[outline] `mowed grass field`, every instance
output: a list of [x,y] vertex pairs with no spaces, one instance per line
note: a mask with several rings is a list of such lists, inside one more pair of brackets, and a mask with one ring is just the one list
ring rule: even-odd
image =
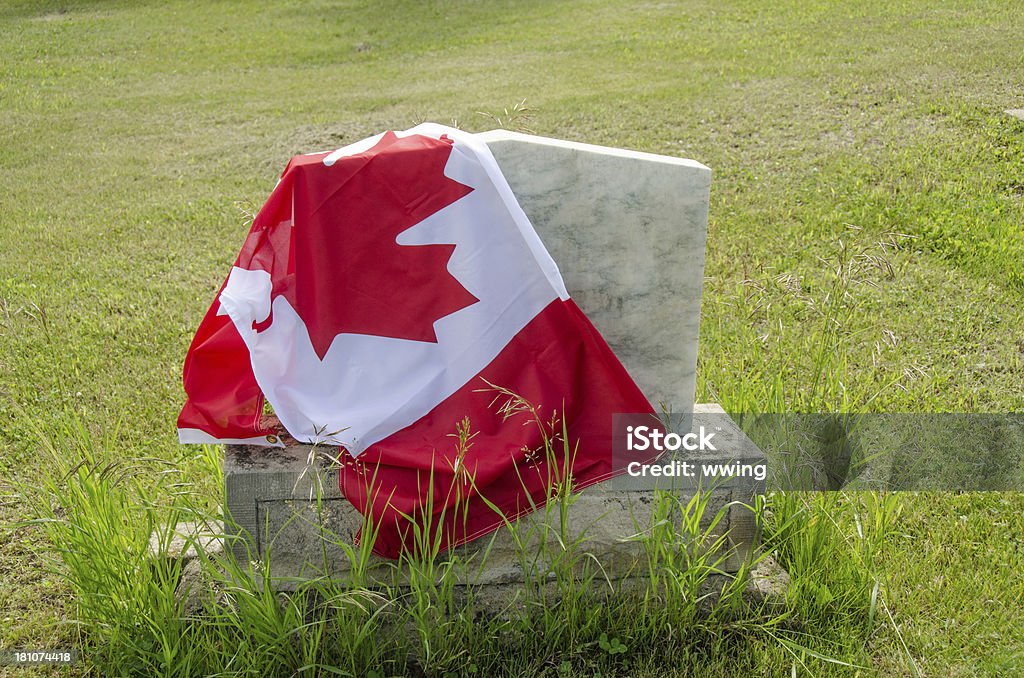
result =
[[[179,374],[186,347],[241,244],[249,221],[292,154],[332,149],[371,134],[431,120],[479,132],[505,123],[543,135],[693,158],[713,168],[698,396],[734,410],[1010,412],[1024,408],[1024,124],[1001,111],[1024,106],[1024,5],[1011,2],[617,2],[592,0],[573,2],[150,2],[6,2],[0,5],[0,465],[6,478],[38,473],[37,433],[55,435],[66,412],[74,410],[127,456],[170,459],[187,475],[201,466],[194,450],[177,445],[173,423],[183,398]],[[888,576],[882,587],[892,619],[848,660],[865,668],[830,668],[868,675],[1003,675],[1024,673],[1024,496],[992,493],[905,495],[903,513],[880,555]],[[9,493],[0,510],[0,648],[67,647],[76,635],[69,588],[43,570],[37,533],[5,526],[28,513],[19,495]],[[763,672],[790,672],[782,652]],[[505,114],[525,99],[529,116]],[[666,657],[664,670],[688,674]]]

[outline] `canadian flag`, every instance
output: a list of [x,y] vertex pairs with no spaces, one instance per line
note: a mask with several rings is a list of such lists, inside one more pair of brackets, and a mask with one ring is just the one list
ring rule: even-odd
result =
[[387,132],[335,151],[294,157],[255,220],[229,276],[196,333],[184,364],[185,405],[178,420],[180,442],[282,445],[278,429],[261,425],[264,397],[294,440],[341,446],[340,487],[348,499],[377,525],[375,552],[391,558],[412,545],[414,523],[427,525],[445,549],[475,538],[543,504],[552,487],[570,472],[575,490],[612,477],[612,414],[653,412],[650,404],[593,326],[568,295],[557,268],[516,199],[488,148],[471,134],[428,123],[402,133]]

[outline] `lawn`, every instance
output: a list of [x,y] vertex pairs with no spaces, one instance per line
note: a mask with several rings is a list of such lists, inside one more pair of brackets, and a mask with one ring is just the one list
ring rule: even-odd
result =
[[[8,479],[31,480],[50,471],[36,434],[60,440],[68,421],[87,421],[92,435],[123,456],[171,461],[214,506],[216,488],[201,453],[177,445],[173,422],[183,398],[179,377],[185,349],[245,236],[249,215],[262,204],[291,154],[332,149],[385,129],[404,129],[426,119],[482,132],[503,122],[549,136],[692,158],[713,168],[697,399],[738,411],[1012,412],[1024,409],[1024,125],[1001,112],[1024,107],[1024,6],[1007,2],[940,3],[915,0],[844,3],[789,0],[781,2],[352,2],[332,3],[8,2],[0,6],[0,176],[0,466]],[[1005,675],[1024,672],[1024,495],[990,494],[900,494],[902,512],[875,552],[885,606],[855,644],[822,644],[853,668],[803,657],[814,670],[853,675]],[[77,637],[70,588],[43,568],[44,545],[37,530],[0,529],[0,648],[64,647]],[[716,658],[699,642],[663,665],[633,649],[636,672],[688,674],[702,663],[741,675],[805,670],[789,651],[753,639]],[[854,536],[859,497],[812,501],[812,511]],[[28,516],[24,498],[12,490],[0,500],[0,523]],[[504,111],[525,100],[530,115],[507,122]]]

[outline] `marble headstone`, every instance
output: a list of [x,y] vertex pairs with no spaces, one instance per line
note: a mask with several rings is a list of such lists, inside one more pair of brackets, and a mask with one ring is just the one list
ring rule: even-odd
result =
[[693,406],[711,171],[702,164],[690,160],[496,130],[477,135],[488,145],[513,191],[560,270],[568,292],[601,333],[657,411],[690,412]]
[[[517,198],[559,268],[569,294],[598,329],[656,409],[679,413],[696,412],[695,418],[725,416],[716,405],[694,405],[695,377],[711,170],[695,161],[495,130],[478,135],[488,145]],[[228,445],[225,464],[229,530],[243,538],[231,540],[231,550],[242,561],[274,551],[274,572],[283,577],[307,577],[325,555],[322,528],[349,542],[363,520],[338,489],[336,468],[326,455],[304,445],[275,449]],[[600,483],[580,494],[569,517],[572,530],[588,530],[590,547],[606,556],[609,577],[629,576],[638,561],[637,543],[624,541],[635,531],[634,516],[642,522],[650,516],[652,490]],[[730,507],[719,529],[728,530],[736,550],[723,567],[735,569],[757,537],[753,514],[739,506],[756,491],[750,482],[740,480],[719,485],[713,491],[714,507]],[[484,581],[497,585],[517,582],[515,548],[502,530],[491,549]],[[336,544],[328,544],[323,570],[344,577],[346,559]],[[736,425],[726,422],[720,436],[746,440]],[[538,520],[534,513],[520,520]]]

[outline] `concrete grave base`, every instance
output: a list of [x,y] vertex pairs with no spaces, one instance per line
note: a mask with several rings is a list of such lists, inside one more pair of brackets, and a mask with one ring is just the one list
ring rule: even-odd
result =
[[[225,527],[234,556],[241,561],[259,560],[281,588],[293,587],[296,580],[325,575],[344,579],[350,572],[350,560],[345,551],[363,524],[363,518],[340,493],[335,463],[330,456],[336,448],[315,448],[304,444],[278,449],[227,445],[225,462],[226,498]],[[635,578],[646,560],[642,543],[628,539],[650,525],[656,490],[616,478],[583,490],[568,507],[565,532],[571,540],[581,540],[583,551],[594,555],[611,581]],[[557,553],[556,535],[561,534],[560,513],[555,507],[522,517],[517,524],[521,537],[529,536],[528,546],[521,550],[507,528],[459,548],[481,566],[474,574],[476,584],[495,587],[514,586],[524,583],[521,553]],[[735,572],[757,542],[759,530],[749,506],[755,495],[763,491],[763,484],[751,478],[731,478],[708,489],[708,506],[702,518],[706,526],[721,508],[725,514],[714,530],[718,535],[727,535],[721,568],[727,572]],[[704,462],[763,463],[763,455],[717,405],[696,405],[692,429],[713,421],[718,431],[719,451],[699,459]],[[374,558],[369,573],[392,571],[392,562]],[[677,487],[684,505],[697,489],[683,485]],[[542,535],[549,535],[546,548],[540,541]]]

